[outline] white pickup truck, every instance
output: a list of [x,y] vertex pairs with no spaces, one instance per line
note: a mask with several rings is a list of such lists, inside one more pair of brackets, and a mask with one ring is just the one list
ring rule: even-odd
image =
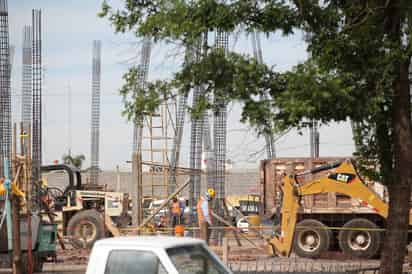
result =
[[119,237],[106,239],[98,241],[94,244],[89,261],[86,274],[192,274],[230,274],[232,273],[206,245],[202,240],[190,238],[183,238],[152,236],[145,236],[143,237]]

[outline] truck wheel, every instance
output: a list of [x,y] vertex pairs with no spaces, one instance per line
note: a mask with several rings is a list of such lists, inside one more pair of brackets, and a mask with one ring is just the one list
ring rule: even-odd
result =
[[91,248],[95,241],[104,237],[105,233],[104,228],[104,224],[103,219],[100,213],[93,209],[81,211],[77,213],[69,220],[67,228],[67,233],[71,238],[71,242],[74,248]]
[[[381,244],[382,237],[381,232],[368,230],[369,229],[376,229],[379,227],[368,219],[359,218],[357,219],[353,219],[349,221],[343,226],[346,229],[340,231],[338,236],[340,249],[342,250],[344,254],[351,257],[364,258],[371,258],[377,255],[380,248]],[[350,230],[347,228],[364,228],[364,230]]]
[[318,258],[322,252],[329,250],[330,240],[330,234],[323,223],[313,219],[307,219],[298,223],[295,233],[294,240],[294,251],[299,257],[314,258]]

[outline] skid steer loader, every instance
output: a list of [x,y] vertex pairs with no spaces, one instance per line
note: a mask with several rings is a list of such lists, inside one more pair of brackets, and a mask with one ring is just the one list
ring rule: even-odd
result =
[[68,184],[62,189],[54,187],[46,188],[50,199],[46,199],[55,214],[60,215],[61,221],[61,228],[63,235],[69,238],[73,246],[79,248],[91,248],[95,241],[109,235],[105,226],[108,218],[116,227],[122,227],[130,224],[131,218],[129,213],[130,205],[130,200],[127,193],[114,192],[105,190],[101,187],[93,185],[82,184],[82,179],[80,170],[72,166],[62,164],[58,165],[41,166],[42,175],[52,172],[65,172],[68,176]]

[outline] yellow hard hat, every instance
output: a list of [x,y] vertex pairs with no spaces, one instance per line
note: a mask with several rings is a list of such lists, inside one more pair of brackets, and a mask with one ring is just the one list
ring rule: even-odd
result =
[[207,193],[210,198],[214,198],[216,194],[214,189],[213,188],[209,188],[207,191]]

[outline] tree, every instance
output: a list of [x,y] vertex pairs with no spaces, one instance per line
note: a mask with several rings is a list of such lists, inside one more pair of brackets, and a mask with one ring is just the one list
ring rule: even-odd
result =
[[62,157],[62,159],[64,164],[72,165],[80,169],[81,168],[84,161],[85,160],[85,156],[82,154],[75,156],[69,155],[71,154],[67,154]]
[[[226,101],[235,100],[243,103],[242,119],[257,127],[260,132],[288,127],[302,127],[307,120],[314,119],[323,122],[353,120],[357,126],[356,142],[360,145],[359,155],[381,167],[377,175],[387,187],[390,199],[386,233],[382,257],[381,273],[400,273],[406,248],[412,173],[412,133],[410,95],[408,74],[412,50],[411,31],[411,4],[405,0],[317,1],[285,0],[260,1],[217,1],[213,0],[191,1],[178,0],[168,1],[136,1],[128,0],[123,10],[112,10],[108,3],[103,4],[101,16],[107,16],[118,32],[133,31],[138,37],[151,36],[156,41],[171,41],[193,48],[203,32],[219,30],[231,32],[242,25],[246,31],[258,30],[268,34],[281,30],[286,36],[297,30],[304,32],[310,56],[309,60],[284,73],[278,73],[248,57],[232,53],[227,55],[209,46],[199,61],[184,63],[181,71],[176,73],[173,80],[150,83],[145,90],[138,89],[134,79],[136,72],[132,69],[125,76],[126,83],[121,91],[125,98],[126,112],[132,120],[144,113],[154,111],[163,98],[175,90],[186,94],[191,88],[202,85],[205,91],[203,99],[193,110],[194,115],[201,113],[205,108],[215,108],[214,101],[208,101],[210,92]],[[264,93],[267,99],[257,100]]]

